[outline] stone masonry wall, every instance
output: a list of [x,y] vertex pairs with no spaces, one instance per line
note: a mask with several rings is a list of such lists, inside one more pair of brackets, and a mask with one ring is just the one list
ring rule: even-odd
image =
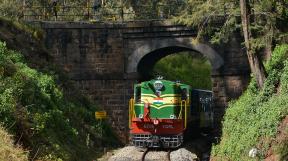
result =
[[122,39],[119,30],[109,30],[104,28],[96,29],[77,29],[79,28],[73,29],[67,28],[69,29],[46,29],[46,45],[53,55],[55,59],[56,64],[61,67],[70,74],[71,78],[76,80],[103,79],[118,79],[122,77],[124,70],[124,57],[122,45]]
[[131,93],[133,93],[133,86],[134,80],[81,80],[75,82],[77,87],[83,94],[87,96],[96,103],[99,104],[101,109],[106,111],[109,117],[114,118],[109,120],[113,129],[114,129],[122,139],[128,139],[128,112],[128,104],[131,97]]
[[249,75],[235,76],[231,75],[233,76],[212,76],[212,81],[213,83],[212,88],[214,99],[214,110],[215,114],[214,116],[214,120],[216,120],[216,126],[221,126],[220,124],[223,116],[225,112],[225,108],[222,107],[228,107],[228,101],[238,98],[241,95],[248,85],[249,81]]
[[109,119],[108,120],[112,127],[122,140],[127,140],[128,124],[128,103],[132,93],[132,87],[134,80],[128,80],[124,79],[124,57],[121,33],[121,26],[88,26],[77,24],[72,25],[58,24],[47,24],[42,27],[46,30],[46,47],[52,52],[49,52],[53,55],[55,64],[64,70],[75,83],[75,86],[85,95],[89,97],[98,105],[99,109],[107,111]]

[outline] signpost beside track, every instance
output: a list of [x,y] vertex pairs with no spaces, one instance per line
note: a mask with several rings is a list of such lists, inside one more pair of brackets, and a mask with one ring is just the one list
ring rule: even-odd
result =
[[95,118],[98,119],[106,119],[107,117],[107,112],[105,111],[96,111],[95,114]]

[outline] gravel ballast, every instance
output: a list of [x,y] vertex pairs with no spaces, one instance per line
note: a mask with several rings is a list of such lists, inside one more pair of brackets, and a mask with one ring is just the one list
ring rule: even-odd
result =
[[[142,156],[145,150],[146,149],[139,148],[132,146],[129,146],[125,147],[116,151],[114,155],[109,158],[108,161],[141,161]],[[197,156],[186,149],[184,148],[180,148],[180,149],[172,151],[170,154],[170,157],[171,161],[195,161],[197,160]],[[167,151],[159,151],[152,150],[148,152],[145,158],[146,161],[167,161]]]
[[134,161],[138,160],[137,161],[141,160],[142,155],[145,150],[145,149],[138,148],[133,146],[128,146],[126,147],[125,147],[115,152],[116,153],[107,160],[110,161]]
[[170,153],[170,157],[171,161],[194,161],[199,160],[196,158],[198,158],[196,154],[191,153],[191,152],[184,148],[181,148],[175,151],[173,151]]

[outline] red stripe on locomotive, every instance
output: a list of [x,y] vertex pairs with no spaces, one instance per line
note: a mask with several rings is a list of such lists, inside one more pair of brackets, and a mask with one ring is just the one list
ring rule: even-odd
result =
[[163,135],[173,135],[181,133],[184,131],[184,123],[183,119],[145,119],[133,118],[132,120],[132,124],[130,132],[132,134],[144,134]]

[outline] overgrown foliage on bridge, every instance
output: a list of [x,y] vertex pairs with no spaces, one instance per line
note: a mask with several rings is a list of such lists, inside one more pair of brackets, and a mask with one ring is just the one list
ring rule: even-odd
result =
[[18,19],[33,20],[50,20],[73,21],[85,21],[89,20],[94,21],[107,21],[111,22],[116,21],[149,20],[153,19],[154,20],[165,19],[170,18],[179,14],[182,9],[184,8],[187,1],[185,0],[168,0],[170,1],[162,0],[117,0],[76,0],[72,1],[64,0],[25,0],[21,1],[17,0],[11,0],[7,1],[0,1],[0,11],[1,15],[10,17]]

